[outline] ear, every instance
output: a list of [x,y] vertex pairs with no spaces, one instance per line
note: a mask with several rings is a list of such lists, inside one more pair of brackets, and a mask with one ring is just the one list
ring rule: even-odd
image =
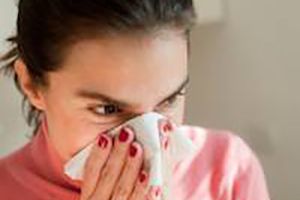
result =
[[45,103],[43,94],[41,90],[33,84],[32,80],[28,72],[27,67],[24,62],[20,59],[17,59],[14,64],[14,69],[18,77],[18,80],[20,85],[23,92],[27,97],[31,104],[35,107],[40,110],[45,110]]

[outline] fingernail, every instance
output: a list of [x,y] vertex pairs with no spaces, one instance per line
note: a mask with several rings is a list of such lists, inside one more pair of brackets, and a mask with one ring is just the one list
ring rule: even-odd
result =
[[108,143],[108,139],[103,135],[101,135],[98,142],[99,147],[104,148],[106,148]]
[[152,188],[151,195],[151,196],[155,198],[155,199],[161,195],[161,190],[160,186],[155,186]]
[[135,157],[137,153],[138,150],[136,146],[132,144],[131,143],[130,150],[129,152],[131,157]]
[[119,135],[119,140],[122,142],[126,142],[128,140],[129,136],[129,134],[125,128],[122,128]]
[[139,176],[139,179],[140,183],[144,183],[147,177],[147,175],[145,171],[142,171]]
[[173,131],[173,129],[172,125],[168,120],[166,124],[165,123],[163,130],[164,128],[164,132],[168,132]]
[[160,187],[157,187],[154,194],[155,194],[156,198],[157,197],[161,194],[161,190]]
[[163,145],[164,149],[167,149],[169,145],[169,140],[170,139],[166,138]]
[[168,132],[168,129],[167,124],[164,124],[163,129],[164,132]]

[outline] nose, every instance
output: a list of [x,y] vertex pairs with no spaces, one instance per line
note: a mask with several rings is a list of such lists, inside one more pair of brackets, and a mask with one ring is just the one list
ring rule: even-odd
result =
[[136,107],[131,111],[135,116],[144,114],[150,112],[157,112],[154,110],[156,110],[155,106],[151,106],[152,105],[148,106],[142,106]]
[[133,118],[141,115],[147,113],[151,112],[155,112],[159,114],[164,116],[165,117],[169,120],[170,120],[171,122],[174,117],[172,112],[168,112],[160,110],[158,106],[148,105],[149,106],[142,105],[141,106],[137,106],[130,111],[131,115],[130,113],[130,118]]
[[147,109],[149,110],[144,110],[136,112],[133,114],[132,113],[132,118],[137,117],[137,116],[145,114],[145,113],[154,112],[164,116],[166,119],[167,120],[172,121],[172,117],[173,118],[171,114],[170,113],[162,112],[156,109]]

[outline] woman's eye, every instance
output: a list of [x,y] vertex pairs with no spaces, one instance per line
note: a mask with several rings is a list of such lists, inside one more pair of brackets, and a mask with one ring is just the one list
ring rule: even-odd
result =
[[167,100],[166,103],[169,105],[173,105],[178,98],[177,94],[176,96],[173,97]]
[[185,92],[181,92],[176,95],[168,99],[159,106],[163,109],[167,108],[171,108],[171,107],[175,106],[180,97],[185,96],[186,93]]
[[90,108],[91,111],[97,115],[107,116],[116,114],[122,111],[121,110],[118,106],[117,106],[113,104],[107,104],[105,105],[100,105],[93,107]]
[[[90,107],[89,108],[90,111],[98,116],[107,116],[105,117],[113,116],[117,114],[122,114],[123,110],[118,107],[117,105],[113,104],[104,104],[102,105],[98,105]],[[181,91],[181,92],[174,96],[168,99],[158,107],[162,109],[174,107],[180,97],[183,96],[185,96],[185,91]]]

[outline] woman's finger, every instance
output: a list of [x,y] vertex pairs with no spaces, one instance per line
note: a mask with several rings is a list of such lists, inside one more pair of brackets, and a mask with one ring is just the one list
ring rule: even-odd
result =
[[106,162],[112,147],[112,140],[109,136],[104,133],[102,134],[101,134],[98,140],[95,144],[88,159],[87,160],[85,167],[84,175],[84,179],[81,192],[81,200],[88,200],[91,195],[94,191],[96,187],[99,177],[101,169],[103,168]]
[[104,168],[101,172],[100,175],[98,185],[93,195],[94,199],[101,198],[101,200],[109,200],[112,194],[115,187],[115,185],[122,171],[128,152],[129,147],[134,138],[134,132],[128,127],[124,127],[120,132],[117,138],[114,139],[114,144],[112,150],[105,167]]
[[148,191],[148,182],[149,178],[147,172],[144,170],[142,170],[139,175],[138,179],[136,181],[135,188],[134,186],[133,192],[132,192],[130,197],[129,200],[146,200],[147,195]]
[[136,142],[133,142],[130,147],[129,154],[127,158],[125,166],[123,170],[120,178],[117,183],[113,193],[112,200],[128,200],[128,198],[132,192],[133,189],[140,170],[141,168],[143,156],[143,150],[141,146]]

